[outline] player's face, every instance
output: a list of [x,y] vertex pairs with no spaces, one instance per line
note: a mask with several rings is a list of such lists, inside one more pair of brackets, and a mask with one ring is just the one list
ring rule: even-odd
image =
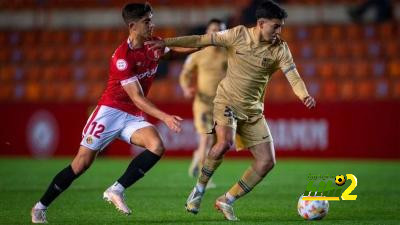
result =
[[260,29],[263,40],[271,43],[277,40],[278,39],[281,32],[284,21],[280,19],[259,19],[257,25]]
[[145,39],[146,39],[152,36],[153,29],[155,25],[152,22],[152,13],[148,13],[142,18],[136,22],[134,24],[133,28],[137,34],[137,35],[142,37]]
[[220,31],[220,27],[221,27],[219,23],[211,23],[207,28],[206,34],[207,32],[207,34],[219,32]]

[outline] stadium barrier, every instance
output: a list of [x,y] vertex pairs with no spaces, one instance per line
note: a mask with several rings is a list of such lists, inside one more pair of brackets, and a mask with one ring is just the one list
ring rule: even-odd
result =
[[[376,158],[400,158],[400,102],[396,101],[378,102],[343,102],[321,103],[313,110],[307,110],[300,102],[286,103],[266,103],[266,115],[274,140],[277,156],[281,157]],[[83,128],[89,115],[94,106],[87,104],[20,104],[16,103],[8,104],[2,103],[0,113],[1,128],[0,139],[0,156],[29,156],[34,157],[69,156],[75,154],[78,148]],[[178,157],[191,155],[197,144],[196,133],[192,123],[191,105],[187,103],[181,104],[157,104],[160,108],[166,111],[183,117],[182,132],[178,134],[170,132],[164,124],[152,118],[148,120],[156,125],[164,140],[167,151],[166,155]],[[115,141],[102,154],[106,156],[126,156],[133,155],[142,149],[130,146],[120,141]],[[229,155],[238,157],[249,156],[249,151],[231,151]]]

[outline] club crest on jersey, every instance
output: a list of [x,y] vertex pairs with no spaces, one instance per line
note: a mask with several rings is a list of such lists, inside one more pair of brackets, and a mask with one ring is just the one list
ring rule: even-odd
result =
[[86,139],[86,143],[88,144],[92,144],[93,142],[93,140],[91,136],[88,136]]
[[268,58],[263,58],[261,63],[262,67],[266,67],[270,64],[272,64],[272,60]]
[[119,71],[123,71],[127,69],[127,65],[128,65],[126,61],[123,59],[118,59],[116,62],[116,66]]

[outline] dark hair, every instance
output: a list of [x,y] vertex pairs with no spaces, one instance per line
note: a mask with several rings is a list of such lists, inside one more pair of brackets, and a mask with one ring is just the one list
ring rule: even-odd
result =
[[272,19],[284,19],[288,17],[287,12],[276,3],[274,1],[270,0],[265,0],[257,7],[256,12],[256,18],[257,20],[261,18]]
[[222,21],[221,20],[216,18],[212,18],[207,24],[207,29],[211,24],[216,23],[219,25],[219,29],[221,30],[225,30],[226,28],[226,24]]
[[125,5],[122,10],[122,16],[126,24],[129,25],[130,22],[136,21],[144,17],[147,13],[152,12],[152,9],[149,3],[145,2],[147,3],[130,3]]
[[207,25],[208,26],[213,23],[215,23],[219,24],[224,23],[222,21],[216,18],[212,18],[211,21],[210,19]]

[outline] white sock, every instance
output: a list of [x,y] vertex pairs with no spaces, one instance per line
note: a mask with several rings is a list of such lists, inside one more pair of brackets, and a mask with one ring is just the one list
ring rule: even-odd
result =
[[40,201],[36,203],[34,207],[36,209],[44,210],[47,209],[47,206],[43,205]]
[[120,183],[116,182],[111,186],[111,190],[116,191],[120,193],[122,193],[125,189]]
[[197,182],[196,187],[199,192],[204,192],[205,186],[203,184],[199,183],[198,184]]
[[235,197],[230,194],[229,193],[228,191],[225,195],[226,199],[227,199],[227,203],[231,205],[232,204],[233,204],[236,199]]

